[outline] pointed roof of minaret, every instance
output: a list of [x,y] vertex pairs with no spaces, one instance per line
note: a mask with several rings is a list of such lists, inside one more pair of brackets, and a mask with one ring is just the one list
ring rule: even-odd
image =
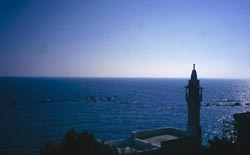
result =
[[191,80],[197,80],[197,74],[195,68],[195,64],[193,64],[193,68],[191,76]]

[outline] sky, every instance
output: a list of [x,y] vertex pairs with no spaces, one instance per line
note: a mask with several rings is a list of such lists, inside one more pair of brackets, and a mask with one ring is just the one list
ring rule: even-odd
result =
[[184,78],[189,77],[194,63],[199,77],[204,78],[250,78],[250,0],[244,0],[69,0],[0,0],[0,76],[22,76],[75,77],[159,77],[163,78],[172,77]]

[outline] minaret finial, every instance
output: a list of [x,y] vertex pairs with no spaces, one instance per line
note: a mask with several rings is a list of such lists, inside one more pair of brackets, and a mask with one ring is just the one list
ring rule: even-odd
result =
[[195,71],[195,64],[193,64],[193,68]]

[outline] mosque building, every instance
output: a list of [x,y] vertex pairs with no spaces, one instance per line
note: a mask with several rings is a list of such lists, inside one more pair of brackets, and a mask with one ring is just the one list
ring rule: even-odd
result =
[[118,140],[114,140],[105,142],[107,145],[118,150],[119,154],[125,154],[148,155],[160,155],[164,154],[169,155],[176,154],[174,155],[189,154],[196,155],[200,154],[201,148],[201,136],[200,113],[200,107],[202,99],[202,88],[200,85],[195,68],[195,64],[194,63],[193,68],[191,75],[191,79],[188,81],[188,85],[185,87],[186,93],[185,97],[186,99],[188,110],[188,115],[187,130],[185,131],[175,128],[162,128],[134,131],[131,132],[131,137],[127,139]]

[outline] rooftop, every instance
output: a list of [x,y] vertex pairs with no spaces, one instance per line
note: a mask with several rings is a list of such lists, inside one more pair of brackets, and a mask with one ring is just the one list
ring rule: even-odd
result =
[[161,142],[166,141],[177,139],[178,137],[171,135],[166,134],[162,135],[155,136],[148,138],[144,139],[144,141],[148,142],[153,145],[159,147],[161,147]]
[[186,136],[186,132],[175,128],[158,128],[156,129],[150,129],[146,130],[132,131],[131,136],[131,138],[127,139],[117,140],[104,142],[111,147],[116,148],[120,154],[127,154],[135,152],[154,151],[160,150],[162,142],[170,141],[173,140]]

